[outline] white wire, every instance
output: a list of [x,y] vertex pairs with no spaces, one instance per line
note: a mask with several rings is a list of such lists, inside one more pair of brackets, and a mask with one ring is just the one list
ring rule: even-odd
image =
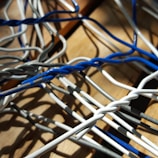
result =
[[[39,120],[43,120],[43,121],[48,123],[52,123],[58,127],[67,131],[69,131],[73,128],[65,124],[61,123],[57,121],[52,120],[43,116],[44,115],[37,115],[33,113],[26,110],[22,110],[22,111],[31,117],[34,117],[38,119]],[[92,144],[92,145],[97,147],[101,149],[104,149],[104,146],[99,144],[99,143],[92,139],[87,136],[82,136],[84,137],[80,138],[88,143]],[[4,110],[0,112],[0,113],[13,112],[17,112],[15,109],[11,108],[5,108]],[[41,126],[41,129],[45,131],[46,130],[47,132],[51,132],[52,134],[52,130],[48,130],[44,128]],[[79,142],[77,141],[78,137],[75,137],[76,141]]]
[[4,48],[0,47],[0,51],[11,53],[12,52],[26,51],[29,50],[27,51],[35,50],[41,54],[43,51],[41,48],[37,47],[33,47],[19,48],[6,48],[2,47]]
[[151,42],[148,41],[138,28],[134,23],[128,14],[126,10],[120,0],[114,0],[115,2],[118,6],[128,21],[129,23],[137,34],[147,46],[151,49],[154,54],[158,57],[158,52],[156,48],[154,48],[156,47],[152,45]]
[[[66,111],[75,118],[81,122],[83,122],[86,120],[83,118],[74,111],[73,111],[64,103],[49,90],[50,89],[45,88],[45,89],[51,98],[55,101],[56,101],[56,102],[60,107]],[[102,138],[104,140],[110,144],[115,147],[123,153],[129,155],[129,152],[121,146],[114,141],[99,130],[97,128],[93,127],[92,126],[92,131]]]
[[156,13],[158,13],[158,9],[157,11],[158,7],[158,4],[156,0],[142,0],[149,5]]
[[151,80],[154,79],[158,80],[158,71],[156,71],[151,74],[147,76],[143,79],[142,80],[139,85],[138,88],[138,89],[142,89],[145,84]]
[[[63,46],[61,50],[60,49],[60,53],[59,51],[56,55],[54,55],[45,61],[45,63],[50,63],[56,59],[60,57],[66,52],[67,44],[66,40],[62,35],[58,33],[56,29],[53,27],[47,22],[45,24],[49,30],[50,34],[53,34],[59,38],[62,43],[62,47]],[[38,1],[38,4],[39,16],[44,16],[44,12],[41,5],[41,1],[40,0],[36,0]],[[32,4],[31,0],[29,0],[30,5],[32,6]],[[33,8],[32,8],[33,10],[35,9]],[[36,10],[35,12],[37,13]]]
[[[158,156],[158,147],[153,143],[145,137],[138,134],[139,133],[135,131],[133,127],[128,124],[123,120],[114,114],[115,113],[108,112],[108,114],[112,116],[116,121],[128,130],[131,131],[129,132],[127,131],[127,135],[128,137],[136,142],[138,141],[138,139],[136,136],[141,136],[139,137],[141,138],[139,144],[156,155]],[[77,99],[91,111],[95,114],[96,113],[96,109],[95,109],[87,102],[75,91],[74,90],[73,94]],[[98,102],[93,98],[83,91],[80,91],[81,94],[89,100],[95,105],[100,108],[104,110],[105,107],[101,104]],[[107,106],[107,107],[111,107],[111,105],[110,104],[114,104],[114,106],[116,106],[115,102],[119,105],[123,106],[124,103],[126,107],[130,102],[127,99],[127,97],[125,97],[119,101],[115,101],[111,103],[108,105]],[[73,86],[71,87],[76,88],[76,86],[71,82],[64,77],[59,79],[64,83],[64,85],[68,87],[69,86]],[[114,129],[119,130],[119,125],[115,124],[117,123],[112,123],[108,118],[104,117],[102,119],[114,128]],[[121,102],[125,100],[125,101],[127,100],[128,102],[123,102],[125,103]],[[128,98],[132,97],[133,98],[132,94],[131,96],[128,96]],[[134,132],[133,133],[137,135],[134,135],[130,132]],[[116,107],[115,111],[117,109]],[[111,122],[112,124],[109,123]]]
[[[6,42],[12,41],[10,40],[13,40],[12,36],[14,36],[14,31],[13,27],[9,27],[11,32],[11,35],[9,36],[5,36],[7,37],[0,38],[0,43],[7,41]],[[7,14],[9,7],[12,2],[12,0],[8,0],[8,1],[5,6],[4,9],[4,11],[3,12],[6,20],[9,20],[8,14]],[[6,43],[2,43],[4,44]]]
[[[61,48],[60,53],[59,51],[57,55],[54,55],[49,59],[44,63],[50,63],[56,59],[60,57],[65,53],[67,48],[67,44],[66,40],[62,35],[58,33],[56,29],[52,27],[49,23],[46,23],[51,31],[59,38],[62,43],[62,50]],[[40,15],[43,16],[44,14],[43,10],[41,6],[41,2],[40,1],[42,0],[38,0],[38,8],[40,12]]]
[[[39,39],[41,46],[41,48],[44,48],[45,46],[45,42],[42,35],[39,25],[40,24],[35,24],[34,26],[37,33],[37,35]],[[34,2],[33,5],[36,10],[38,7],[38,1],[36,0],[32,1]],[[36,18],[37,18],[37,16],[34,12],[33,14],[33,17]]]
[[[101,32],[92,25],[86,20],[83,19],[82,21],[85,26],[87,27],[96,34],[100,37],[105,41],[119,52],[122,51],[120,49],[105,37],[102,32]],[[75,10],[74,9],[69,3],[68,4],[66,0],[57,0],[68,9],[71,11]],[[82,17],[82,15],[80,14],[76,14],[79,16],[77,17]]]
[[[108,81],[115,85],[124,89],[126,89],[130,91],[133,91],[137,89],[137,88],[124,84],[114,79],[107,71],[102,69],[98,67],[97,67],[106,79],[108,79]],[[83,60],[88,61],[91,59],[87,57],[77,57],[79,58],[72,59],[72,60],[68,62],[70,64],[81,60],[82,61]],[[149,93],[148,95],[147,93],[145,94],[142,93],[141,95],[145,96],[149,98],[151,98],[157,100],[158,100],[158,97],[154,98],[156,97]]]
[[21,93],[19,92],[20,93],[15,93],[11,95],[6,96],[0,99],[0,112],[5,108],[7,108],[5,107]]
[[[25,48],[4,48],[0,47],[0,51],[6,52],[25,51],[25,52],[22,58],[24,58],[28,56],[29,52],[29,51],[34,50],[40,53],[40,55],[43,51],[41,48],[37,47],[29,47],[28,44],[27,38],[25,33],[27,29],[27,25],[23,24],[22,25],[22,31],[17,33],[18,34],[15,34],[11,36],[8,37],[10,38],[14,38],[21,35],[25,46]],[[24,10],[23,7],[24,5],[22,0],[17,0],[17,3],[19,7],[20,14],[22,19],[25,19],[26,18],[24,14]]]
[[80,130],[85,128],[86,127],[90,124],[95,122],[104,115],[102,114],[101,114],[96,117],[91,117],[90,119],[86,120],[84,121],[86,122],[81,123],[75,127],[71,130],[58,137],[54,140],[44,146],[39,149],[41,150],[38,150],[31,154],[25,157],[26,158],[31,158],[40,156],[49,151],[53,149],[56,145],[60,143],[64,140],[68,138],[73,135]]
[[[27,18],[25,16],[24,13],[25,13],[24,9],[23,5],[24,6],[23,0],[17,0],[18,8],[19,6],[20,15],[22,20]],[[28,42],[26,34],[26,31],[21,35],[21,36],[23,40],[22,40],[24,44],[24,45],[27,49],[29,46],[28,47]],[[24,59],[28,57],[29,53],[29,50],[26,50],[23,56]],[[23,24],[22,23],[21,28],[22,30],[27,30],[27,25]]]

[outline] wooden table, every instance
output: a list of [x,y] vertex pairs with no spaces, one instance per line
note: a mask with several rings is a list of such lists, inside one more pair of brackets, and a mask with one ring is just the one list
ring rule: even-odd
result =
[[[43,146],[54,138],[53,134],[43,132],[34,127],[26,120],[15,114],[4,114],[0,116],[0,134],[1,138],[0,145],[0,158],[23,157],[31,153]],[[91,58],[98,57],[102,57],[106,56],[112,52],[114,48],[110,46],[103,40],[81,25],[81,23],[74,22],[72,23],[64,23],[59,26],[60,32],[66,36],[68,46],[64,56],[59,60],[65,63],[70,60],[77,57],[83,56]],[[95,6],[96,1],[84,0],[77,1],[81,7],[81,12],[84,14],[90,14],[89,16],[96,19],[110,30],[113,34],[126,41],[131,42],[133,32],[132,29],[113,3],[109,1],[101,1]],[[37,88],[31,88],[22,93],[15,99],[15,103],[22,108],[33,112],[37,114],[41,114],[50,118],[72,126],[75,126],[78,122],[74,120],[59,107],[48,95],[44,90]],[[74,157],[88,158],[97,156],[94,150],[84,146],[76,144],[69,140],[65,140],[50,152],[43,156],[44,157],[62,158],[65,157]],[[106,64],[103,68],[117,80],[127,85],[134,86],[140,77],[142,71],[131,63],[127,64],[113,65]],[[119,99],[127,95],[129,91],[118,87],[109,82],[109,81],[94,68],[90,68],[87,73],[94,81],[115,98]],[[84,81],[83,79],[69,74],[67,77],[101,103],[105,105],[109,103],[109,100],[104,97],[95,89]],[[70,106],[74,110],[88,118],[91,114],[90,111],[77,101],[71,97],[69,97],[58,92],[55,92],[58,97]],[[141,23],[141,29],[144,35],[152,39],[154,44],[157,45],[157,35],[155,31],[155,23],[152,22],[153,18],[149,20],[153,23],[149,22],[147,26]],[[158,119],[157,112],[157,107],[158,103],[150,102],[145,111],[146,114]],[[158,136],[147,133],[139,129],[138,130],[158,145]],[[123,51],[128,50],[127,48],[115,41],[113,41],[104,33],[102,33]],[[98,121],[98,126],[107,130],[111,127],[100,121]],[[137,45],[144,49],[149,50],[140,39]],[[98,138],[94,133],[90,132],[89,136],[102,142],[101,138]],[[130,142],[135,146],[145,153],[149,153],[145,149],[138,147],[136,143]],[[45,40],[49,43],[49,38],[47,34],[45,34]],[[55,78],[53,82],[60,86],[60,84]],[[150,31],[148,27],[152,28]]]

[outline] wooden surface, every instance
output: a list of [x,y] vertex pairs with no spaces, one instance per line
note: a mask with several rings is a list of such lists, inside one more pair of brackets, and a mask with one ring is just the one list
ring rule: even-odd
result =
[[[0,116],[0,134],[1,138],[0,143],[0,158],[8,158],[15,157],[19,158],[29,154],[43,146],[55,137],[51,134],[42,132],[34,127],[26,120],[15,114],[5,114]],[[66,63],[67,61],[77,57],[83,56],[91,58],[99,56],[100,57],[106,56],[112,52],[113,48],[100,38],[95,36],[95,35],[81,25],[77,27],[67,39],[68,46],[64,56],[62,57],[61,61]],[[75,126],[78,122],[74,120],[59,107],[44,91],[38,88],[33,88],[28,90],[27,90],[15,99],[15,103],[22,108],[33,112],[37,114],[41,114],[54,120],[56,120],[72,126]],[[113,4],[108,1],[104,1],[89,15],[96,19],[109,29],[114,34],[120,38],[130,42],[132,38],[132,30],[120,13],[116,12],[117,10]],[[94,156],[95,151],[87,147],[76,144],[69,140],[65,140],[50,152],[44,155],[43,157],[63,158],[66,157],[74,158],[78,157],[85,158],[90,158]],[[141,70],[131,64],[110,65],[106,64],[103,68],[117,80],[128,85],[133,86],[141,74]],[[87,73],[94,81],[115,98],[119,99],[129,93],[127,90],[115,86],[96,70],[94,68],[90,68]],[[67,75],[68,78],[101,103],[105,105],[109,103],[109,100],[104,97],[88,84],[81,78],[71,75]],[[87,118],[92,115],[88,109],[73,98],[59,93],[60,92],[55,92],[58,97],[70,106],[75,111]],[[157,112],[157,103],[151,102],[146,111],[146,113],[153,117],[158,119]],[[138,129],[141,132],[158,145],[158,136],[149,134]],[[74,24],[69,23],[60,26],[61,32],[68,32],[67,29]],[[142,29],[144,34],[149,38],[157,35],[153,30],[152,34],[146,29]],[[98,126],[107,130],[110,127],[101,121],[98,121]],[[90,1],[79,0],[79,3],[84,9]],[[128,49],[122,45],[108,38],[123,51]],[[143,42],[139,40],[138,46],[144,49],[148,49]],[[90,132],[89,136],[101,142],[101,138],[96,137],[96,135]],[[60,84],[56,79],[52,81],[60,86]],[[142,148],[141,149],[144,153],[148,152]],[[135,146],[138,148],[137,144],[130,142]],[[45,38],[49,41],[45,33]],[[158,41],[154,40],[155,44]],[[104,33],[107,38],[108,36]]]

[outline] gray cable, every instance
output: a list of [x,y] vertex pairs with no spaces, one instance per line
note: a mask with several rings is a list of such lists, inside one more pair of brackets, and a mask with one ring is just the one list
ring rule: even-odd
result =
[[[58,135],[57,134],[57,133],[48,127],[42,125],[38,123],[35,123],[33,119],[32,120],[31,116],[35,117],[35,119],[41,120],[48,123],[53,123],[54,125],[54,121],[51,119],[45,117],[41,115],[40,116],[32,113],[28,111],[19,109],[12,101],[12,106],[9,108],[7,108],[2,111],[0,111],[0,113],[6,113],[11,112],[18,113],[23,117],[26,119],[32,124],[37,127],[37,128],[50,133]],[[72,141],[78,144],[84,145],[88,147],[92,148],[105,154],[111,157],[112,158],[120,158],[122,157],[110,149],[104,146],[105,147],[100,147],[91,143],[90,143],[83,139],[77,139],[76,137],[72,136],[72,137],[68,138]]]
[[121,106],[121,108],[128,112],[132,113],[132,114],[141,118],[143,118],[149,121],[158,125],[158,120],[151,117],[140,111],[129,106]]
[[146,124],[142,122],[138,119],[134,117],[132,117],[132,116],[120,111],[117,111],[116,114],[125,120],[135,124],[136,125],[138,125],[142,127],[151,133],[156,134],[154,133],[158,134],[158,129],[154,128],[153,127]]

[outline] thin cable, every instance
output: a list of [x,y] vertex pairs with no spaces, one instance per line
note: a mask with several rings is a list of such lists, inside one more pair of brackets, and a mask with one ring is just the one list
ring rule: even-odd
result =
[[[90,60],[85,62],[81,62],[77,64],[72,66],[68,65],[62,66],[61,68],[57,68],[51,69],[28,79],[22,82],[22,85],[19,87],[13,88],[9,90],[1,92],[0,91],[0,96],[2,97],[6,97],[5,96],[19,91],[29,88],[30,88],[37,85],[38,84],[43,82],[47,82],[51,80],[57,75],[62,74],[62,75],[69,74],[76,71],[82,71],[91,66],[92,67],[97,67],[107,62],[108,63],[114,63],[110,60],[105,58],[94,58]],[[155,67],[158,71],[158,66],[155,65],[144,59],[147,63],[149,63]],[[127,62],[132,60],[130,57],[130,59],[125,61],[126,60],[121,61],[124,62],[122,63]],[[104,71],[101,72],[105,73]],[[118,59],[117,62],[118,64]],[[134,56],[133,58],[135,58]],[[119,61],[120,63],[120,60]]]
[[[45,87],[45,89],[52,99],[56,101],[57,104],[69,114],[73,116],[75,118],[81,122],[83,122],[86,120],[84,119],[74,111],[73,111],[68,107],[70,106],[68,106],[64,103],[56,96],[54,96],[56,95],[52,93],[54,92],[49,91],[51,90]],[[107,142],[111,144],[111,145],[115,147],[122,152],[128,155],[130,153],[126,150],[123,149],[125,148],[123,148],[114,141],[110,139],[108,138],[110,137],[105,136],[102,132],[97,129],[93,127],[92,126],[92,131],[101,137]]]
[[[84,105],[94,113],[95,113],[95,109],[88,103],[87,103],[80,97],[78,93],[79,93],[85,97],[92,102],[93,102],[93,104],[100,108],[104,108],[105,107],[89,95],[83,91],[81,90],[75,85],[71,82],[65,78],[59,78],[68,89],[70,89],[70,91],[76,98],[80,100],[80,102]],[[136,131],[133,127],[128,124],[123,120],[113,113],[111,112],[107,113],[111,116],[120,124],[125,128],[128,130],[128,131],[127,130],[127,134],[128,132],[129,131],[132,133],[133,133],[141,139],[146,143],[152,147],[151,150],[153,147],[153,149],[158,150],[158,147],[145,137]],[[127,98],[133,97],[130,92],[130,94],[126,99],[126,97],[122,99],[120,101],[120,104],[122,104],[122,107],[123,105],[123,103],[121,103],[122,100],[125,99],[123,100],[128,100]],[[105,116],[103,119],[104,120],[110,122]],[[136,138],[136,137],[134,138],[131,134],[130,138],[135,140]],[[106,107],[110,107],[110,103],[109,105]],[[113,103],[117,102],[118,101],[114,101]],[[114,126],[116,127],[117,125],[113,125],[114,128]],[[156,152],[153,150],[154,154]],[[142,144],[144,143],[142,142],[141,142]],[[72,89],[69,88],[71,87]],[[158,92],[157,90],[156,92]]]
[[121,139],[111,133],[107,131],[105,131],[97,127],[98,129],[102,131],[117,142],[124,147],[135,154],[142,158],[150,158],[150,156],[148,156],[143,153],[139,151],[131,145],[127,143]]
[[[14,38],[11,37],[14,36],[14,31],[13,27],[9,27],[10,31],[11,31],[11,35],[9,36],[5,36],[7,37],[0,38],[0,43],[3,43],[0,45],[4,45],[13,40]],[[3,12],[6,19],[9,20],[9,18],[7,13],[10,5],[11,5],[12,1],[13,0],[8,0],[6,6],[5,4],[4,11]]]
[[97,21],[96,20],[85,16],[79,17],[66,18],[50,19],[46,19],[51,15],[51,11],[50,13],[47,13],[44,17],[35,19],[33,18],[31,18],[23,20],[19,21],[21,20],[14,20],[6,21],[2,19],[0,19],[0,25],[6,25],[7,23],[11,25],[12,24],[14,26],[22,24],[22,23],[27,24],[34,24],[44,22],[56,22],[67,21],[82,20],[82,19],[89,20],[93,22],[106,32],[110,37],[126,46],[138,51],[139,52],[150,57],[151,58],[155,60],[157,60],[157,57],[156,56],[141,49],[120,39],[114,35],[109,31],[102,25]]
[[[152,51],[155,55],[155,57],[156,55],[158,59],[158,52],[156,48],[146,39],[140,31],[135,24],[134,22],[133,24],[133,22],[129,16],[126,10],[123,6],[123,5],[120,0],[114,0],[115,2],[118,6],[128,21],[129,23],[137,34],[143,41]],[[136,0],[131,0],[133,1],[131,2],[136,4]]]
[[138,117],[143,118],[153,123],[158,125],[158,120],[153,118],[154,117],[151,117],[136,109],[131,108],[133,107],[128,106],[126,107],[121,107],[122,109],[133,114],[133,115]]
[[[53,35],[53,34],[57,36],[60,40],[62,43],[63,48],[62,46],[62,48],[58,54],[54,55],[50,58],[49,58],[44,62],[46,63],[50,63],[64,54],[66,50],[67,46],[66,40],[65,39],[62,35],[58,33],[56,29],[52,27],[49,23],[44,23],[44,25],[52,37]],[[29,3],[32,9],[38,18],[39,17],[44,16],[44,12],[42,8],[40,0],[38,0],[38,4],[39,14],[36,9],[36,7],[35,9],[31,2],[31,0],[29,0]],[[40,58],[39,56],[40,59],[45,56],[47,56],[46,52],[45,54],[44,52],[41,56]]]
[[[17,112],[21,114],[21,116],[28,120],[28,117],[31,117],[31,119],[35,119],[34,118],[40,121],[43,121],[47,123],[51,123],[55,125],[60,128],[65,130],[68,131],[72,129],[73,128],[65,124],[63,124],[61,123],[48,118],[42,115],[37,115],[31,112],[24,110],[19,109],[18,107],[14,108],[12,105],[10,108],[6,108],[2,111],[0,113],[16,112],[17,114]],[[86,136],[84,136],[80,139],[77,138],[73,136],[69,138],[69,139],[78,144],[81,144],[97,150],[107,155],[108,155],[113,158],[120,158],[122,157],[118,155],[118,154],[104,146],[101,145],[92,139]],[[47,126],[46,128],[42,125],[43,126],[38,125],[38,127],[36,122],[36,127],[44,131],[49,132],[53,134],[57,134],[56,132],[51,129],[49,130]],[[34,122],[33,125],[35,124]]]
[[[116,112],[117,115],[128,122],[134,124],[138,126],[138,125],[142,127],[144,128],[142,129],[145,129],[149,132],[153,134],[158,133],[158,130],[155,128],[151,126],[140,121],[140,119],[137,119],[137,118],[130,115],[124,112],[120,111]],[[138,118],[140,116],[139,114]]]

